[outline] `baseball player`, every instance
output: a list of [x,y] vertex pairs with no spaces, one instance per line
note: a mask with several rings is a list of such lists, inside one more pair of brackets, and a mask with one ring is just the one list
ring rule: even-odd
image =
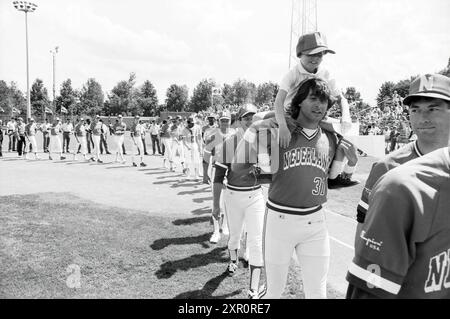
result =
[[[211,139],[211,135],[214,133],[217,126],[215,123],[215,117],[211,112],[207,117],[208,124],[202,127],[203,146]],[[202,161],[203,175],[203,183],[205,184],[209,184],[210,182],[209,174],[208,173],[210,169],[210,163],[211,153],[204,147],[203,148],[203,157]]]
[[[349,105],[336,84],[336,80],[331,76],[329,71],[320,66],[324,55],[328,53],[335,54],[334,51],[328,48],[326,38],[324,34],[320,32],[313,32],[301,36],[298,41],[296,52],[299,59],[299,64],[289,71],[283,78],[280,84],[280,89],[277,94],[275,102],[275,114],[279,129],[280,143],[282,147],[287,147],[291,137],[289,129],[287,128],[284,114],[290,112],[290,107],[292,99],[297,93],[299,87],[303,80],[313,77],[319,77],[326,81],[332,92],[333,97],[337,99],[340,103],[342,115],[341,120],[342,131],[344,132],[351,127],[351,121]],[[328,182],[330,188],[347,187],[358,184],[360,182],[351,179],[356,167],[357,158],[347,159],[340,151],[333,162],[330,172]],[[331,119],[328,119],[329,125],[332,125]]]
[[[257,110],[254,105],[248,104],[240,109],[237,115],[237,119],[240,125],[235,132],[224,141],[220,146],[216,148],[217,153],[215,163],[214,188],[218,187],[222,188],[222,183],[225,183],[226,188],[223,192],[223,196],[229,230],[229,235],[228,246],[230,257],[230,262],[227,268],[228,273],[233,275],[238,268],[238,251],[240,248],[240,241],[245,222],[247,234],[247,247],[249,251],[250,277],[250,282],[248,294],[249,298],[257,298],[258,294],[261,271],[263,265],[262,246],[262,237],[265,202],[260,183],[255,178],[255,176],[250,174],[250,169],[254,165],[234,157],[236,147],[243,136],[246,129],[251,125],[253,117]],[[220,212],[219,202],[215,199],[214,204],[213,214],[217,216]],[[234,170],[231,168],[232,161]]]
[[[213,169],[211,176],[215,176],[216,147],[222,144],[226,138],[234,133],[234,129],[231,129],[231,114],[227,111],[222,111],[219,115],[219,127],[214,130],[214,132],[209,135],[204,148],[204,153],[210,156]],[[221,233],[227,235],[229,232],[226,217],[225,218],[226,211],[224,207],[222,192],[222,187],[218,187],[213,185],[212,189],[213,197],[213,204],[219,202],[220,211],[215,211],[213,206],[212,217],[214,230],[209,242],[216,243],[221,239]],[[220,153],[216,154],[220,156]],[[208,162],[210,159],[207,158]]]
[[15,133],[17,137],[18,141],[17,142],[17,146],[18,156],[21,158],[23,154],[25,159],[26,157],[26,142],[25,137],[26,139],[26,134],[25,130],[26,126],[22,118],[19,117],[17,120],[17,124],[15,128]]
[[61,133],[61,120],[57,117],[50,128],[50,143],[49,156],[49,160],[52,160],[51,154],[56,152],[60,154],[60,159],[63,160],[66,158],[62,156],[62,145],[61,140],[59,136],[59,133]]
[[[252,149],[259,148],[257,158],[263,171],[269,171],[273,173],[269,191],[264,226],[263,240],[266,281],[266,292],[262,294],[262,298],[279,298],[284,290],[291,257],[295,250],[302,272],[302,279],[306,298],[326,298],[326,286],[330,252],[329,237],[322,205],[327,201],[327,179],[331,163],[337,148],[341,148],[337,135],[321,129],[319,124],[334,101],[327,83],[320,78],[308,78],[301,83],[298,92],[292,100],[290,117],[285,118],[292,137],[287,147],[277,146],[278,136],[262,141],[261,128],[271,127],[275,119],[264,120],[251,126],[244,136],[245,143],[249,143]],[[237,157],[242,147],[238,146]],[[263,143],[267,144],[265,152]]]
[[114,136],[114,142],[116,146],[116,155],[115,162],[118,163],[118,158],[120,155],[121,163],[123,164],[127,163],[126,162],[123,155],[123,148],[122,146],[124,142],[124,135],[126,131],[126,123],[123,122],[122,115],[118,115],[116,122],[113,126]]
[[[175,161],[176,154],[178,154],[180,163],[182,168],[182,172],[184,173],[186,172],[184,150],[182,143],[182,132],[183,128],[180,117],[175,117],[177,118],[172,119],[172,124],[170,127],[169,131],[171,143],[172,161]],[[172,170],[175,170],[175,166],[174,164]]]
[[[75,125],[74,131],[74,135],[77,142],[77,145],[75,149],[76,149],[80,148],[83,156],[84,160],[88,160],[87,155],[87,143],[86,130],[86,126],[83,118],[80,118],[79,122]],[[73,156],[73,160],[76,160],[76,152],[74,152]]]
[[100,117],[99,115],[96,115],[95,119],[92,123],[91,126],[92,136],[94,143],[94,147],[96,154],[97,155],[91,158],[92,161],[96,161],[99,163],[103,163],[103,162],[100,158],[100,142],[102,131],[102,122],[99,121]]
[[198,125],[194,123],[194,119],[190,116],[187,121],[187,125],[182,133],[183,137],[183,142],[185,150],[186,161],[187,167],[187,172],[188,178],[192,178],[197,181],[199,180],[200,156],[201,142],[201,129]]
[[391,170],[381,177],[375,185],[369,197],[369,205],[365,221],[356,241],[354,258],[347,275],[349,283],[347,298],[385,298],[450,299],[450,225],[449,221],[450,191],[450,78],[437,74],[421,76],[411,83],[409,95],[405,98],[404,103],[411,106],[410,115],[424,117],[416,123],[416,131],[433,135],[433,131],[439,130],[443,133],[447,129],[447,147],[440,148],[420,157],[411,160]]
[[422,95],[424,85],[429,83],[429,90],[434,91],[436,85],[443,85],[440,83],[450,83],[450,78],[439,74],[426,74],[418,77],[411,83],[409,93],[410,97],[406,98],[403,103],[409,106],[410,122],[413,130],[417,136],[417,140],[406,145],[389,154],[383,159],[375,163],[372,168],[362,193],[361,199],[357,208],[357,219],[358,223],[356,232],[355,241],[358,241],[369,205],[369,196],[376,182],[388,171],[411,160],[438,149],[446,146],[449,137],[447,128],[448,126],[445,116],[446,109],[437,108],[435,102],[426,95]]
[[169,115],[168,120],[163,120],[161,130],[161,141],[164,147],[163,164],[164,167],[167,168],[167,163],[169,163],[169,168],[172,172],[173,170],[173,159],[171,143],[170,130],[170,125],[169,121],[170,123],[172,119]]
[[30,121],[31,122],[27,124],[25,128],[25,135],[29,141],[31,145],[31,148],[34,152],[35,158],[36,160],[40,159],[38,155],[37,154],[37,148],[36,135],[37,127],[34,118],[31,118]]
[[142,137],[143,132],[145,132],[145,128],[143,126],[139,116],[135,116],[134,122],[132,126],[130,131],[131,133],[131,139],[132,139],[135,150],[132,150],[132,166],[137,167],[137,165],[134,160],[134,154],[139,151],[140,161],[140,166],[143,167],[147,166],[143,161],[144,151]]

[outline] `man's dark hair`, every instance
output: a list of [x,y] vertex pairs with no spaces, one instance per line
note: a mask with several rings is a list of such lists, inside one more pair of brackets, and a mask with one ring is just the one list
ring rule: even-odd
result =
[[335,99],[331,96],[331,92],[326,82],[319,78],[312,78],[304,80],[301,84],[299,88],[291,103],[291,117],[296,120],[300,111],[300,105],[307,97],[310,92],[317,97],[318,97],[321,102],[327,101],[328,104],[327,109],[328,110],[334,105]]

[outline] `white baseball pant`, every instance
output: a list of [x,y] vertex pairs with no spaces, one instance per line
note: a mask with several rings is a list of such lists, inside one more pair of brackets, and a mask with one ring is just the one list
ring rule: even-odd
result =
[[50,135],[50,152],[53,153],[62,153],[62,146],[61,141],[58,135]]
[[294,250],[295,250],[301,270],[301,273],[305,298],[320,299],[326,298],[326,290],[327,276],[329,267],[330,249],[329,236],[324,211],[323,209],[317,212],[307,215],[294,215],[277,212],[267,208],[265,216],[263,238],[263,250],[266,279],[266,291],[262,299],[275,299],[280,298],[285,288],[290,261]]
[[249,264],[260,267],[263,266],[262,243],[262,237],[264,220],[265,206],[265,202],[261,187],[258,189],[249,191],[238,191],[227,189],[222,191],[229,231],[228,250],[235,250],[240,248],[240,241],[244,226],[244,222],[247,233],[247,245],[249,249]]
[[138,153],[138,150],[143,157],[144,154],[143,148],[143,144],[141,136],[134,136],[133,151],[133,155]]
[[182,142],[174,139],[172,139],[172,151],[173,161],[175,157],[178,150],[178,152],[180,160],[180,163],[184,163],[185,161],[184,147],[182,144]]
[[123,155],[123,152],[122,145],[124,142],[124,136],[123,134],[121,135],[114,135],[114,142],[116,149],[116,153]]
[[86,155],[87,153],[87,140],[86,136],[77,136],[79,143],[78,141],[78,145],[81,145],[81,154]]
[[186,164],[189,169],[189,177],[194,178],[198,178],[199,176],[198,175],[200,171],[201,158],[200,157],[200,151],[197,143],[190,143],[189,146],[190,146],[190,150],[186,149],[185,151],[186,159]]
[[37,151],[37,145],[36,138],[33,134],[33,136],[29,136],[29,140],[32,147],[33,152],[36,153],[37,153],[38,149]]
[[94,144],[95,154],[96,152],[96,158],[99,159],[100,155],[100,135],[92,135],[93,140]]
[[163,137],[161,138],[162,144],[163,144],[165,149],[164,154],[164,159],[165,159],[170,162],[174,161],[173,160],[172,150],[171,139],[167,137]]

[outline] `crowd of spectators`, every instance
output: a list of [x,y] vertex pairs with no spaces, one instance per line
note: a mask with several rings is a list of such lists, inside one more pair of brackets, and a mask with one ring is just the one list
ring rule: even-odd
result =
[[386,146],[385,151],[388,153],[393,151],[405,144],[415,139],[415,135],[410,126],[409,121],[409,107],[403,104],[403,98],[395,90],[391,97],[386,98],[381,106],[372,107],[362,111],[355,116],[360,126],[360,135],[384,135]]

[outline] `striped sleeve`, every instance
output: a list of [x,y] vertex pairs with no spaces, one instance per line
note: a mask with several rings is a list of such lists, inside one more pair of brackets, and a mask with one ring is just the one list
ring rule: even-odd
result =
[[415,246],[410,237],[411,226],[414,222],[414,202],[404,180],[397,174],[387,174],[383,176],[375,186],[368,211],[367,218],[362,229],[355,242],[355,256],[348,270],[347,279],[350,283],[358,287],[382,298],[391,298],[396,296],[399,292],[410,265],[415,257]]

